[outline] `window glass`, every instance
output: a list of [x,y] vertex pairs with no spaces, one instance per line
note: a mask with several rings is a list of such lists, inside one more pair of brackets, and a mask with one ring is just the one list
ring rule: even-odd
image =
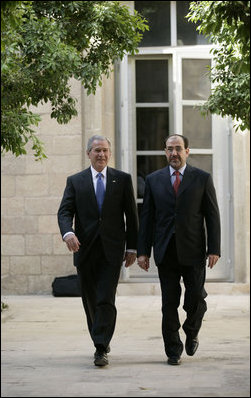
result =
[[137,150],[163,150],[164,146],[164,139],[168,136],[169,132],[169,109],[165,107],[147,108],[137,108],[136,112],[137,116]]
[[143,198],[144,191],[145,185],[145,180],[146,176],[154,171],[162,168],[167,166],[167,160],[163,150],[163,156],[159,155],[151,155],[137,156],[137,197],[139,198]]
[[188,100],[207,100],[210,94],[211,87],[210,80],[208,75],[209,71],[208,67],[212,66],[211,65],[211,59],[182,59],[182,81],[183,99]]
[[170,31],[170,1],[134,1],[135,8],[141,15],[147,19],[149,27],[149,31],[145,31],[143,35],[142,41],[140,42],[139,47],[158,46],[168,46],[171,44]]
[[212,174],[212,155],[200,155],[190,154],[186,162],[192,166],[199,168]]
[[192,22],[189,22],[187,18],[185,18],[189,11],[189,1],[176,1],[177,23],[177,45],[188,45],[205,44],[209,44],[208,38],[206,38],[197,31],[196,28],[199,25]]
[[189,148],[199,148],[210,149],[212,148],[211,119],[211,114],[205,117],[201,115],[200,111],[192,106],[183,106],[183,134],[188,137],[189,141]]
[[168,102],[168,60],[136,60],[136,102],[140,103],[147,102]]

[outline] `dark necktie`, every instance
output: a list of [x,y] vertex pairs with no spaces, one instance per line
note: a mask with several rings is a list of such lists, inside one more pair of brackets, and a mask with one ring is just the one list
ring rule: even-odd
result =
[[102,173],[99,173],[98,172],[97,177],[96,195],[96,196],[99,209],[100,213],[101,211],[104,198],[105,192],[104,184],[102,178]]
[[176,195],[177,195],[179,186],[181,182],[180,177],[180,172],[178,171],[174,171],[176,172],[172,173],[176,175],[176,178],[173,185],[174,190]]

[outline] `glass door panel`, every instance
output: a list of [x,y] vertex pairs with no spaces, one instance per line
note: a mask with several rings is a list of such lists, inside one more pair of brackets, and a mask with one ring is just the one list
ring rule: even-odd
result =
[[209,78],[209,69],[211,66],[211,59],[183,59],[182,64],[182,96],[183,100],[205,100],[209,97],[211,88],[211,84]]
[[[145,179],[146,175],[157,169],[162,167],[164,157],[158,155],[163,154],[164,142],[169,132],[169,92],[168,59],[156,59],[152,58],[144,59],[135,60],[135,89],[136,107],[135,111],[136,115],[136,138],[137,172],[138,184],[140,184],[141,178]],[[137,188],[140,195],[138,199],[142,200],[142,188]]]
[[212,175],[213,171],[212,159],[212,155],[202,155],[190,154],[188,160],[188,162],[191,166],[199,168],[203,170],[204,170]]
[[[139,216],[142,205],[146,176],[154,171],[162,168],[166,166],[167,162],[164,150],[164,142],[169,133],[170,125],[170,97],[169,76],[170,70],[168,57],[158,57],[151,56],[135,60],[135,109],[136,145],[137,193],[137,203]],[[143,272],[135,263],[129,270],[130,280],[139,280],[143,281],[157,278],[157,269],[152,258],[151,259],[152,264],[148,273]]]
[[164,140],[169,130],[169,110],[167,107],[159,108],[152,108],[137,108],[136,113],[137,142],[137,150],[143,151],[156,150],[163,150],[164,146]]
[[143,198],[144,192],[145,180],[146,176],[154,171],[162,168],[166,166],[167,162],[166,157],[163,150],[163,156],[159,155],[155,155],[137,156],[137,195],[138,199],[139,199]]
[[139,103],[151,102],[153,103],[164,102],[168,102],[168,65],[167,61],[162,59],[158,60],[136,60],[136,102]]
[[183,105],[183,134],[189,138],[189,144],[190,148],[211,149],[212,147],[212,119],[211,115],[204,117],[201,114],[199,110],[194,108],[194,106],[189,106]]

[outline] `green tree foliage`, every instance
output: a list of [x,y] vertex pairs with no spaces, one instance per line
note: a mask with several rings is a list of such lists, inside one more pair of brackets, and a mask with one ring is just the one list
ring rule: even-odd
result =
[[70,94],[69,78],[74,78],[82,82],[88,94],[95,93],[97,86],[102,84],[102,75],[109,77],[113,63],[118,59],[122,59],[125,53],[135,54],[143,33],[148,27],[145,21],[136,11],[132,14],[126,6],[117,1],[1,1],[1,20],[2,24],[1,35],[2,63],[1,67],[2,127],[1,144],[2,152],[10,151],[17,156],[27,153],[25,147],[28,142],[32,142],[32,147],[36,160],[45,157],[42,143],[33,129],[41,119],[39,115],[32,112],[30,107],[50,101],[52,108],[51,117],[56,119],[58,123],[68,123],[72,117],[77,115],[76,101]]
[[211,70],[211,81],[214,83],[212,92],[207,101],[201,108],[203,114],[205,114],[209,112],[223,116],[230,116],[236,121],[235,130],[239,128],[243,131],[250,128],[250,1],[197,1],[190,4],[190,11],[187,17],[191,21],[199,24],[198,28],[199,32],[210,38],[213,45],[212,51],[214,58],[214,64]]

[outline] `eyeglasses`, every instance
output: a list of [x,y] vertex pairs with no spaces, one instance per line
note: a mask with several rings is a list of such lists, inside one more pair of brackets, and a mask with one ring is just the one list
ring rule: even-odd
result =
[[182,152],[182,150],[186,149],[180,146],[171,147],[169,146],[165,148],[166,151],[170,153],[172,153],[174,150],[179,153],[180,152]]

